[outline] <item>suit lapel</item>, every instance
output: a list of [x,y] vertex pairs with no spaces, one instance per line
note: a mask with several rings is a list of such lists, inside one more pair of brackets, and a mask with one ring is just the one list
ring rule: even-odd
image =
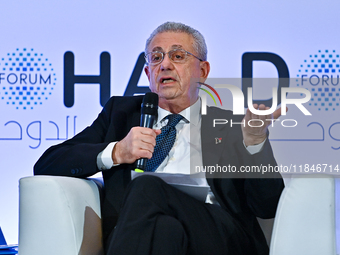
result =
[[214,118],[218,118],[218,117],[213,110],[209,111],[212,108],[208,108],[208,114],[206,115],[202,115],[201,133],[202,151],[202,158],[204,166],[216,166],[220,159],[222,155],[223,150],[227,141],[227,137],[228,129],[225,127],[228,125],[218,125],[215,127],[213,127],[213,122]]
[[140,125],[140,121],[141,115],[140,111],[136,111],[138,112],[134,112],[132,115],[132,121],[131,125],[132,123],[131,127],[135,126],[139,126]]
[[128,123],[127,128],[129,131],[132,127],[136,126],[140,126],[141,109],[141,105],[143,97],[141,96],[139,97],[135,96],[137,97],[133,97],[134,101],[134,107],[133,111],[129,112],[126,113],[131,116],[127,116]]

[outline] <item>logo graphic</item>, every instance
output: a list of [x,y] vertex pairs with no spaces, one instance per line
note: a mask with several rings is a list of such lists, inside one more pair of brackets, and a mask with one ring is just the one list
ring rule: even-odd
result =
[[222,142],[222,138],[217,138],[216,136],[215,140],[215,144],[218,144]]
[[[199,82],[197,82],[201,85],[203,85],[207,87],[212,91],[213,91],[219,100],[219,101],[222,107],[222,102],[220,97],[216,90],[211,86],[207,84]],[[217,106],[216,100],[215,99],[211,92],[210,92],[206,89],[199,87],[198,88],[206,92],[213,100],[216,106]]]
[[[278,104],[281,104],[281,92],[282,88],[289,87],[289,72],[288,67],[285,61],[278,55],[274,53],[268,52],[245,52],[242,56],[242,91],[245,96],[248,91],[248,89],[253,87],[253,69],[255,62],[261,61],[265,61],[270,63],[274,65],[277,70],[279,79],[278,86],[278,95],[277,100]],[[253,103],[260,104],[268,105],[272,105],[272,99],[268,99],[266,100],[253,100]],[[244,101],[244,107],[247,108],[247,103],[248,102]]]
[[11,105],[17,109],[33,109],[35,106],[40,105],[50,97],[56,84],[56,75],[52,66],[48,58],[45,57],[44,54],[35,52],[34,49],[22,48],[24,49],[16,49],[16,51],[11,53],[7,53],[7,56],[0,58],[0,99],[8,105]]
[[[280,91],[281,96],[281,115],[286,115],[287,110],[286,107],[288,105],[293,104],[300,109],[304,115],[312,115],[302,104],[310,101],[311,95],[310,91],[304,88],[298,87],[282,87]],[[233,99],[233,115],[244,115],[245,113],[244,105],[245,99],[243,93],[241,89],[234,85],[230,84],[229,79],[224,79],[220,84],[216,84],[214,88],[223,88],[227,89],[231,92]],[[273,87],[272,90],[272,104],[271,108],[264,110],[255,109],[253,105],[252,88],[248,86],[247,101],[248,107],[250,111],[254,114],[259,115],[268,115],[274,113],[277,107],[278,103],[278,93],[277,88]],[[202,95],[202,101],[201,114],[206,116],[207,112],[207,106],[206,95]],[[301,95],[306,95],[302,98],[296,98],[292,99],[287,97],[288,93],[298,93]],[[209,89],[213,89],[211,85]],[[215,104],[216,106],[216,100],[214,100]],[[216,91],[215,93],[219,97]],[[222,106],[221,99],[220,101]],[[203,84],[207,86],[207,84]]]
[[73,52],[67,51],[64,55],[64,105],[67,107],[71,107],[74,105],[75,93],[75,84],[86,84],[87,86],[90,84],[100,84],[100,103],[103,107],[110,97],[110,85],[111,67],[110,60],[111,58],[109,52],[102,52],[100,55],[100,62],[99,75],[75,75],[75,58]]
[[305,59],[303,64],[301,64],[297,77],[301,77],[301,79],[297,79],[297,86],[304,87],[310,91],[312,96],[309,106],[317,108],[320,111],[334,111],[339,108],[340,98],[340,87],[339,83],[340,65],[340,57],[338,53],[334,50],[331,51],[327,50],[323,51],[319,50],[317,54],[313,54],[309,55],[309,58]]

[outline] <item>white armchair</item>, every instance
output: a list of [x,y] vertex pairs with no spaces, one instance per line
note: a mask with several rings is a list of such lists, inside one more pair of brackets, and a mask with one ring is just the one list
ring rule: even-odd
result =
[[335,202],[334,177],[325,175],[315,175],[304,178],[292,178],[281,195],[275,218],[270,248],[270,255],[336,255],[335,228]]
[[[19,184],[19,255],[61,255],[99,255],[103,253],[101,226],[100,201],[100,191],[103,185],[98,185],[98,180],[88,180],[69,177],[47,176],[32,176],[20,179]],[[272,228],[273,220],[265,220],[259,219],[262,228],[269,243]]]
[[89,180],[66,177],[44,176],[35,176],[20,179],[19,184],[19,255],[26,255],[99,255],[103,254],[100,203],[100,192],[98,188],[98,184],[93,180]]
[[[101,227],[100,198],[100,189],[94,180],[87,180],[67,177],[43,176],[24,177],[20,181],[19,243],[19,255],[103,255]],[[293,178],[286,187],[280,199],[270,243],[270,255],[335,255],[335,221],[334,180],[332,176],[321,178]],[[260,222],[269,241],[271,230],[271,220]]]

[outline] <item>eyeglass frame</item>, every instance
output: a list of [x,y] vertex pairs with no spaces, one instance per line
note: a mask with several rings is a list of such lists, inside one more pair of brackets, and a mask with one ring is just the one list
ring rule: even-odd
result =
[[[169,54],[171,52],[176,51],[178,50],[183,51],[187,54],[194,56],[196,58],[201,61],[205,61],[204,60],[189,52],[183,49],[174,49],[167,52],[155,51],[150,52],[146,54],[145,55],[144,57],[147,65],[151,65],[154,66],[159,64],[163,61],[166,54],[168,54],[169,59],[174,63],[178,63],[179,62],[174,62],[171,58]],[[162,54],[162,58],[160,62],[155,64],[152,64],[148,62],[147,57],[147,56],[152,53],[160,53]]]

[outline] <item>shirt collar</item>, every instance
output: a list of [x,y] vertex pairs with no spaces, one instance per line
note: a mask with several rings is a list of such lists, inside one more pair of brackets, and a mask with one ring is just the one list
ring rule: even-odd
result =
[[[183,116],[184,117],[183,121],[190,123],[196,126],[199,124],[201,117],[200,111],[201,109],[201,99],[199,98],[194,104],[180,112],[179,114]],[[160,107],[158,109],[158,116],[157,120],[156,125],[159,125],[162,120],[168,115],[172,114],[172,113]]]

